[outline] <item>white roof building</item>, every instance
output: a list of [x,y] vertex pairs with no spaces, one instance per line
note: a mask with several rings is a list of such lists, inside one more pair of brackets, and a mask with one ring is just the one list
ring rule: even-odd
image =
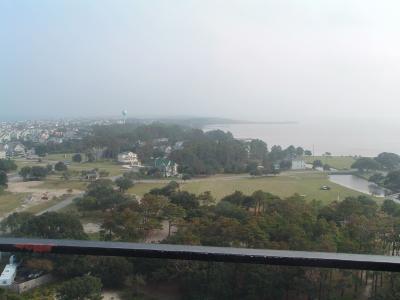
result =
[[291,169],[294,170],[305,170],[306,168],[306,164],[304,160],[302,159],[296,159],[292,160],[292,165]]

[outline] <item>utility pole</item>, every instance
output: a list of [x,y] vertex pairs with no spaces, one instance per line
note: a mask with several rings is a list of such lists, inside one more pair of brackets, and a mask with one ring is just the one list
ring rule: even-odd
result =
[[315,159],[315,154],[314,143],[312,147],[312,153],[313,151],[312,155],[313,153],[313,162]]

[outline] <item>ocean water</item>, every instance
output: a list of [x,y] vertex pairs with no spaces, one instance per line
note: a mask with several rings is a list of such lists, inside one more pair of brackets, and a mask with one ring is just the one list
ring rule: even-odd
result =
[[237,138],[258,138],[263,140],[268,144],[269,148],[273,145],[280,145],[284,147],[291,145],[303,147],[305,149],[314,150],[316,155],[320,155],[326,152],[330,152],[334,155],[350,155],[375,156],[382,152],[392,152],[400,154],[400,121],[378,120],[339,120],[312,120],[295,123],[285,124],[230,124],[212,125],[202,128],[207,131],[216,129],[220,129],[224,131],[229,131]]

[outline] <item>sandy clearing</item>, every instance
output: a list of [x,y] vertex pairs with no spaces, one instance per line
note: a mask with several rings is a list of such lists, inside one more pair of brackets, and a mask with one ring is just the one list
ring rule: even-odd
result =
[[121,299],[118,293],[119,292],[109,291],[103,291],[102,294],[103,300],[119,300]]
[[11,212],[7,215],[11,214],[15,212],[20,212],[25,210],[33,206],[45,203],[55,197],[59,198],[64,195],[76,195],[82,192],[78,190],[67,191],[66,189],[41,189],[36,187],[42,183],[41,181],[29,181],[27,182],[10,182],[8,185],[7,191],[14,193],[24,193],[29,194],[24,200],[22,205]]
[[101,229],[101,224],[97,223],[86,223],[82,225],[85,233],[91,234],[92,233],[98,233]]

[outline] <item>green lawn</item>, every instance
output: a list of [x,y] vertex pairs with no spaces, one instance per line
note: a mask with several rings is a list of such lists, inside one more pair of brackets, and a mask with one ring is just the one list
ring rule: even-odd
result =
[[5,214],[10,212],[19,207],[23,204],[23,200],[29,195],[25,193],[18,193],[2,192],[0,195],[0,216],[4,216]]
[[31,212],[29,213],[35,214],[40,212],[62,201],[63,199],[62,197],[58,198],[55,197],[55,198],[49,200],[36,205],[30,207],[25,210],[27,212]]
[[38,185],[33,188],[44,189],[62,189],[69,190],[67,189],[85,190],[87,185],[87,182],[85,182],[77,180],[70,180],[66,181],[61,179],[54,178],[47,178],[47,179]]
[[47,164],[43,162],[41,163],[37,162],[39,161],[34,160],[16,159],[15,162],[16,163],[18,168],[17,171],[19,171],[22,167],[29,166],[29,167],[36,166],[41,166],[45,167]]
[[63,153],[59,154],[49,154],[44,158],[48,160],[59,161],[63,161],[67,160],[72,161],[72,156],[75,154],[67,153],[65,154]]
[[[297,193],[304,196],[307,200],[311,200],[315,199],[323,201],[327,203],[338,199],[339,195],[341,200],[348,196],[357,196],[363,194],[330,182],[326,174],[320,172],[298,173],[293,172],[289,174],[272,177],[248,178],[241,178],[229,180],[218,180],[218,178],[212,177],[208,179],[200,181],[191,181],[181,184],[181,189],[197,194],[207,191],[211,191],[214,196],[219,199],[237,190],[241,191],[246,194],[250,194],[257,190],[261,190],[275,194],[281,197],[287,197]],[[152,188],[164,186],[164,184],[158,183],[139,183],[129,190],[130,193],[141,196]],[[327,185],[331,187],[331,190],[327,191],[320,190],[321,185]]]
[[100,162],[95,162],[91,163],[87,162],[81,163],[70,163],[72,164],[67,167],[71,170],[79,171],[79,172],[83,170],[91,170],[96,168],[100,170],[99,171],[103,170],[109,172],[110,176],[114,176],[122,174],[124,170],[121,166],[116,163],[112,161],[98,161]]
[[121,166],[115,162],[110,160],[106,160],[98,161],[92,163],[86,162],[78,163],[72,162],[72,154],[50,154],[43,158],[43,162],[40,163],[34,160],[33,161],[29,160],[21,159],[15,160],[19,170],[24,166],[34,166],[36,165],[41,166],[45,166],[49,163],[54,164],[59,161],[71,161],[71,164],[67,166],[69,170],[79,172],[85,170],[91,170],[96,168],[102,170],[109,172],[110,176],[114,176],[122,174],[124,170]]
[[316,157],[310,156],[306,156],[305,159],[306,163],[308,163],[312,164],[314,160],[321,160],[323,164],[327,164],[334,168],[338,170],[346,170],[351,168],[351,166],[356,160],[354,157],[350,156],[314,156]]

